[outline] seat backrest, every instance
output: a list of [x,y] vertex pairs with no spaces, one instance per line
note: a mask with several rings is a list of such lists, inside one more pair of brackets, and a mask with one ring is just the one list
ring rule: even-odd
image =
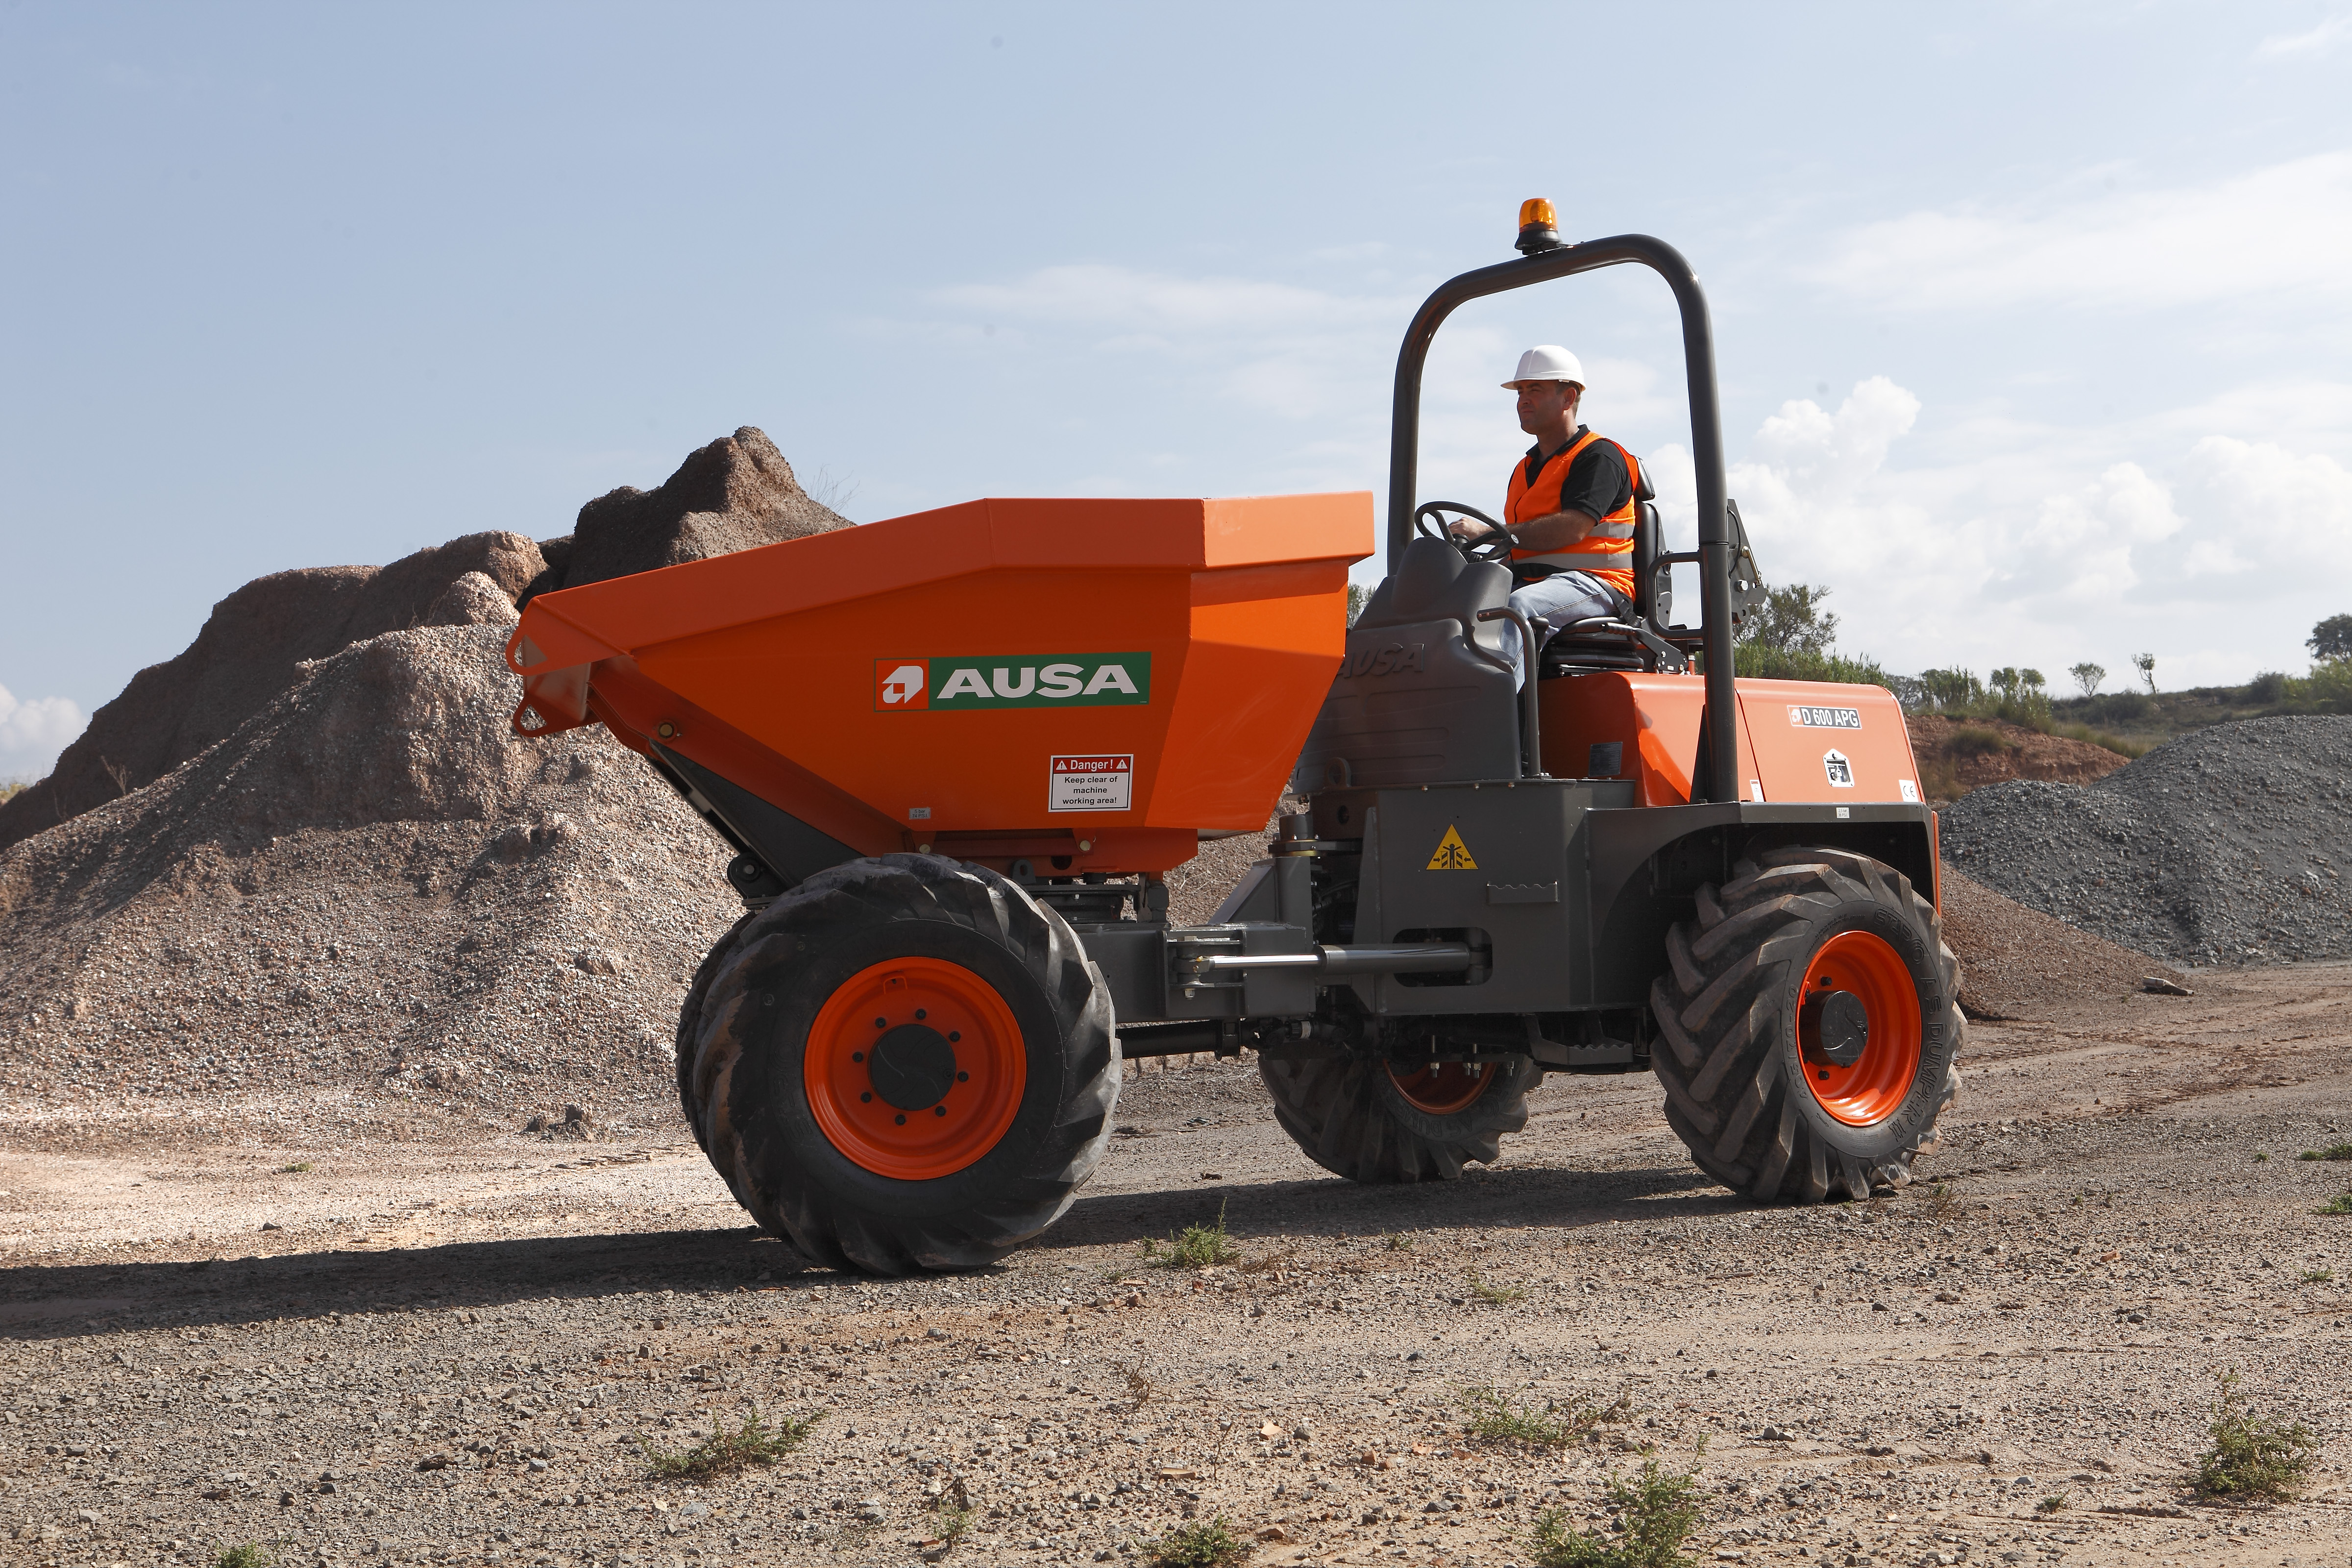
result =
[[1664,626],[1671,620],[1673,596],[1670,574],[1659,573],[1656,563],[1663,551],[1661,521],[1656,506],[1647,499],[1637,500],[1633,557],[1636,612],[1654,626]]
[[1511,574],[1497,563],[1467,562],[1454,547],[1437,539],[1417,538],[1407,547],[1396,573],[1374,588],[1349,635],[1345,657],[1293,775],[1293,789],[1305,793],[1332,785],[1381,786],[1517,777],[1518,766],[1518,704],[1515,681],[1497,659],[1506,622],[1477,623],[1478,612],[1506,605],[1512,587]]

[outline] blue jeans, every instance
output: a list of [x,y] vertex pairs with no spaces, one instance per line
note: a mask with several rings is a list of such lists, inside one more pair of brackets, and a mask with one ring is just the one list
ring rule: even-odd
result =
[[[1604,583],[1584,571],[1561,572],[1517,589],[1509,596],[1508,605],[1531,619],[1538,616],[1545,617],[1556,633],[1578,619],[1615,615],[1617,599]],[[1516,686],[1523,688],[1527,679],[1527,662],[1522,657],[1517,626],[1508,626],[1502,652],[1512,667]]]

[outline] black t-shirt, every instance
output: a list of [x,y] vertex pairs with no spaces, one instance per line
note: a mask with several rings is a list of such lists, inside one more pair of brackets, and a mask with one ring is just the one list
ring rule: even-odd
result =
[[[1625,505],[1633,496],[1633,487],[1623,452],[1612,440],[1594,439],[1572,460],[1561,487],[1560,510],[1580,511],[1599,521]],[[1529,449],[1525,465],[1525,481],[1532,487],[1549,458],[1561,448],[1546,453],[1539,445]],[[1569,444],[1583,437],[1587,427],[1580,426]]]

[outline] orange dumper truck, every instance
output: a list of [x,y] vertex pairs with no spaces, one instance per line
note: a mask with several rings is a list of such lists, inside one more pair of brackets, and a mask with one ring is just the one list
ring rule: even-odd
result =
[[[1525,1123],[1527,1091],[1546,1073],[1655,1073],[1668,1121],[1708,1174],[1758,1201],[1812,1201],[1902,1184],[1958,1089],[1958,973],[1937,917],[1936,837],[1897,703],[1879,688],[1733,679],[1734,626],[1762,588],[1724,479],[1708,310],[1686,261],[1648,236],[1564,244],[1531,202],[1514,258],[1440,286],[1412,321],[1396,371],[1385,579],[1347,625],[1347,574],[1374,545],[1369,493],[1200,500],[985,500],[534,597],[509,645],[526,737],[600,722],[659,772],[735,851],[726,871],[747,912],[712,949],[685,996],[677,1033],[677,1088],[698,1141],[747,1211],[815,1261],[881,1274],[986,1265],[1052,1225],[1103,1156],[1125,1062],[1152,1055],[1254,1052],[1280,1124],[1319,1165],[1356,1182],[1449,1180]],[[1560,627],[1517,626],[1507,552],[1455,544],[1443,520],[1475,509],[1415,498],[1421,366],[1438,324],[1465,300],[1622,263],[1658,272],[1680,305],[1698,492],[1697,550],[1667,554],[1646,493],[1637,509],[1632,611]],[[1287,789],[1305,798],[1208,925],[1172,925],[1162,876],[1212,838],[1262,831]],[[1696,569],[1700,625],[1672,621],[1671,570]],[[1544,647],[1523,690],[1503,652],[1511,634]]]

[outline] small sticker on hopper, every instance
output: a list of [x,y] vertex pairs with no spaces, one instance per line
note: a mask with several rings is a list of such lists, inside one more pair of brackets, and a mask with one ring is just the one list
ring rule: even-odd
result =
[[1130,754],[1055,755],[1050,764],[1049,809],[1053,811],[1122,811],[1130,809],[1134,756]]

